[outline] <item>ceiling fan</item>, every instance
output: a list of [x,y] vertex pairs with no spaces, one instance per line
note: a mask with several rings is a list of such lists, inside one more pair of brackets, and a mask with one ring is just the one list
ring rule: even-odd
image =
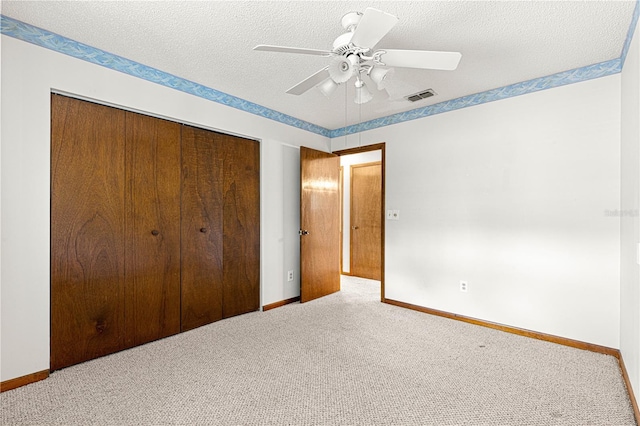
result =
[[317,86],[326,97],[331,95],[341,83],[345,83],[355,77],[355,85],[356,91],[355,102],[360,105],[373,99],[373,94],[368,90],[363,77],[368,77],[381,91],[385,90],[389,79],[393,72],[393,67],[400,67],[442,70],[456,70],[462,55],[458,52],[452,52],[388,49],[374,50],[379,41],[397,24],[398,17],[373,8],[367,8],[364,13],[350,12],[343,16],[341,23],[346,32],[335,39],[332,50],[324,50],[266,45],[257,45],[253,50],[324,56],[331,58],[329,64],[314,74],[287,90],[287,94],[300,95]]

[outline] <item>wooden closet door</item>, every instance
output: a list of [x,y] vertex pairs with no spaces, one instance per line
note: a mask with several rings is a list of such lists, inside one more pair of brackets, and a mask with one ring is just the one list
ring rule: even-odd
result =
[[218,134],[188,126],[182,126],[182,192],[181,215],[182,313],[182,332],[222,319],[223,241],[222,167],[223,163],[221,144],[216,140]]
[[224,155],[224,253],[223,317],[227,318],[236,315],[258,310],[260,301],[260,186],[259,167],[260,163],[259,142],[226,135],[220,135],[223,141]]
[[125,112],[116,109],[57,95],[51,95],[51,358],[50,369],[54,370],[124,349],[125,309],[124,260],[125,208]]
[[134,113],[126,112],[127,218],[126,259],[125,271],[126,281],[126,313],[127,329],[126,340],[127,346],[138,345],[180,332],[180,146],[181,128],[180,124]]

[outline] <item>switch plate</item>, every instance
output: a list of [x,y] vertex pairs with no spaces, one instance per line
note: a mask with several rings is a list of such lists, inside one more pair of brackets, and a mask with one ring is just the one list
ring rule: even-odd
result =
[[287,279],[289,281],[293,281],[294,277],[294,272],[293,270],[289,270],[288,272]]
[[392,213],[393,211],[392,216],[393,214],[393,220],[399,220],[400,218],[400,211],[398,210],[393,210]]
[[387,217],[386,215],[387,220],[393,220],[393,210],[387,210]]

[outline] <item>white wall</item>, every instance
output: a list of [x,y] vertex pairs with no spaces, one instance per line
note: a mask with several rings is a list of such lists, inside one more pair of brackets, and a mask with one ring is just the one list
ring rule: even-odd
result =
[[622,71],[621,166],[621,210],[624,214],[621,218],[621,286],[620,290],[621,316],[620,347],[637,401],[640,403],[640,268],[639,264],[640,220],[638,213],[640,206],[640,38],[637,28]]
[[[618,209],[620,204],[620,74],[489,103],[364,132],[359,142],[357,135],[332,139],[332,151],[386,141],[386,209],[400,209],[400,220],[386,222],[386,297],[392,299],[503,324],[617,348],[619,344],[620,297],[619,284],[620,223],[618,217],[608,217],[604,211]],[[470,290],[463,294],[459,289],[459,280],[468,280]]]
[[[300,296],[300,238],[299,234],[300,226],[300,151],[299,147],[289,146],[283,145],[283,154],[285,159],[283,172],[284,176],[283,182],[284,186],[284,215],[283,219],[284,235],[284,267],[282,275],[285,280],[283,296],[277,300],[284,300]],[[288,282],[287,275],[288,271],[293,271],[293,280]]]
[[1,150],[1,281],[0,380],[4,381],[49,368],[49,290],[50,90],[55,89],[118,106],[203,127],[261,139],[261,277],[262,305],[281,300],[288,294],[283,274],[284,242],[284,199],[293,195],[285,193],[284,177],[285,161],[292,161],[283,153],[283,144],[295,146],[300,144],[325,151],[329,149],[329,139],[142,80],[7,37],[2,35],[2,66],[1,97],[2,109]]
[[381,150],[377,150],[360,153],[340,156],[340,164],[343,168],[343,231],[343,265],[342,272],[350,273],[350,229],[351,225],[350,218],[351,196],[350,192],[351,186],[351,166],[354,165],[381,161]]

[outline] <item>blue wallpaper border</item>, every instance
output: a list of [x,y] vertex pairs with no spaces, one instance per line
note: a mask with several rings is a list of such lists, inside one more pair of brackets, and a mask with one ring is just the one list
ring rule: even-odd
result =
[[329,138],[334,138],[430,116],[477,105],[606,76],[621,72],[640,16],[640,0],[636,1],[631,23],[622,50],[620,58],[510,85],[455,99],[332,130],[314,124],[214,89],[87,45],[6,16],[0,14],[1,34],[5,35],[114,70],[196,96]]
[[337,129],[331,131],[331,138],[343,136],[390,125],[426,117],[468,107],[549,89],[561,86],[620,73],[622,68],[621,59],[612,60],[531,80],[510,85],[471,95],[458,98],[376,119],[361,123]]
[[621,61],[622,65],[624,65],[634,34],[640,15],[640,0],[636,0],[636,2],[632,18],[623,47],[621,54]]
[[0,15],[1,34],[5,35],[95,64],[174,89],[275,121],[327,137],[329,137],[330,130],[254,103],[168,73],[82,43],[67,38],[6,16]]

